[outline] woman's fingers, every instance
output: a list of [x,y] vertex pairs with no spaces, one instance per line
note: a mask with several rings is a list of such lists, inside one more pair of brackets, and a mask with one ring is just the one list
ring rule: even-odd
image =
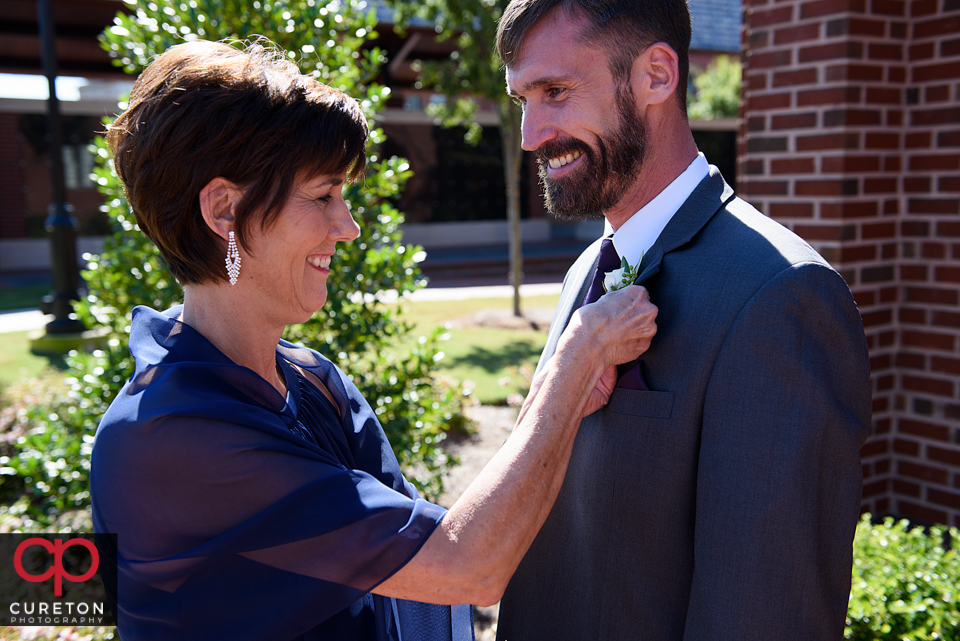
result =
[[657,329],[656,324],[658,309],[650,300],[648,291],[644,287],[632,285],[616,291],[607,293],[598,301],[579,310],[585,328],[601,343],[608,358],[608,363],[613,365],[634,360],[648,349]]

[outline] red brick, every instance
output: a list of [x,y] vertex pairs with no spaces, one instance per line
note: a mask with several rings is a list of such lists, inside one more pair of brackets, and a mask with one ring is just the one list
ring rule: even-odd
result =
[[960,70],[956,61],[951,62],[920,66],[913,67],[911,75],[912,82],[917,83],[929,82],[939,80],[954,80],[960,77]]
[[[902,343],[907,346],[919,348],[923,348],[936,349],[946,351],[953,351],[956,343],[956,337],[952,335],[922,331],[904,331],[902,337]],[[928,302],[921,297],[920,299],[907,297],[909,302]]]
[[861,235],[864,240],[875,239],[887,239],[896,237],[896,225],[892,222],[882,222],[884,223],[864,224],[861,229]]
[[899,66],[890,66],[888,69],[888,82],[898,84],[906,82],[906,68]]
[[826,67],[826,80],[831,82],[836,81],[845,81],[849,80],[856,81],[879,82],[883,80],[884,74],[884,67],[871,65],[848,63],[834,65]]
[[793,15],[793,6],[785,6],[766,10],[757,10],[749,11],[747,19],[751,28],[761,27],[776,24],[781,24],[791,22]]
[[892,109],[887,112],[887,123],[886,123],[888,127],[898,127],[902,125],[903,119],[903,114],[902,110],[896,110]]
[[943,176],[938,179],[938,190],[941,192],[960,192],[960,176]]
[[925,214],[955,214],[960,213],[960,199],[928,199],[912,198],[908,200],[908,213]]
[[929,38],[946,35],[953,35],[960,32],[960,16],[946,17],[940,16],[937,19],[915,23],[913,27],[913,38],[918,39]]
[[905,476],[923,481],[931,482],[943,485],[949,485],[949,473],[944,469],[907,461],[899,460],[897,463],[897,473]]
[[[880,325],[888,325],[892,320],[892,315],[890,310],[881,310],[881,311],[861,313],[862,322],[865,328]],[[809,237],[801,235],[802,238],[808,239]],[[871,368],[873,370],[873,364]]]
[[814,158],[806,157],[804,158],[793,158],[777,159],[771,160],[770,167],[770,173],[775,175],[780,174],[807,173],[813,173],[815,170],[815,163]]
[[936,235],[942,237],[956,237],[960,238],[960,223],[941,221],[937,223]]
[[865,147],[868,149],[900,149],[900,135],[896,133],[892,133],[868,132],[865,137]]
[[925,356],[921,354],[902,352],[897,354],[896,363],[898,367],[909,369],[921,370],[925,370]]
[[954,386],[952,382],[944,380],[917,376],[903,376],[903,389],[908,390],[952,398],[954,394]]
[[909,237],[928,237],[930,234],[930,228],[929,223],[921,221],[904,221],[901,225],[901,235]]
[[931,324],[935,326],[947,327],[953,329],[960,328],[960,313],[944,311],[933,311],[932,313]]
[[913,17],[919,17],[921,16],[935,14],[937,11],[938,0],[913,0],[910,5],[910,15]]
[[851,225],[797,225],[793,231],[798,235],[807,240],[812,240],[847,241],[855,238],[855,227]]
[[801,18],[811,18],[846,12],[859,13],[866,13],[866,0],[815,0],[801,4],[800,14]]
[[770,216],[776,219],[803,218],[813,218],[813,207],[812,203],[796,202],[774,202],[769,204],[768,209]]
[[946,257],[946,246],[941,243],[922,243],[920,254],[922,258],[929,259],[941,259]]
[[823,157],[821,161],[821,171],[824,173],[843,173],[854,172],[856,173],[880,171],[880,158],[875,155],[870,156],[837,156]]
[[816,68],[806,68],[795,70],[774,72],[773,76],[772,87],[792,86],[808,84],[816,84],[818,76]]
[[845,244],[840,248],[839,255],[839,262],[848,263],[862,262],[876,260],[877,254],[877,247],[874,245],[868,245],[854,246]]
[[924,60],[928,60],[935,57],[935,47],[933,42],[929,42],[925,43],[915,44],[908,47],[908,60],[913,61]]
[[[799,62],[806,62],[839,59],[863,59],[863,43],[855,41],[842,41],[828,44],[810,46],[801,48],[798,55]],[[884,45],[890,47],[897,47],[897,45]]]
[[903,180],[903,188],[906,193],[927,193],[930,191],[931,181],[930,177],[905,177]]
[[950,100],[950,87],[947,85],[938,85],[936,86],[930,86],[925,88],[925,102],[927,103],[944,102]]
[[747,158],[745,165],[745,174],[750,175],[765,175],[765,162],[761,159],[751,159]]
[[907,481],[901,478],[896,477],[891,480],[891,486],[894,493],[898,495],[907,496],[920,499],[923,490],[919,484]]
[[748,66],[751,70],[768,68],[785,67],[792,64],[792,50],[777,50],[779,51],[755,52],[748,52]]
[[888,178],[864,178],[864,194],[871,194],[896,193],[896,180]]
[[882,37],[886,35],[886,21],[851,17],[838,18],[827,23],[827,37],[833,37],[847,35],[861,36]]
[[[886,243],[882,245],[882,257],[885,259],[891,259],[898,256],[898,247],[896,243]],[[888,295],[887,300],[893,300],[896,298],[896,294],[886,289],[883,293]]]
[[927,499],[932,503],[955,509],[960,509],[960,494],[943,491],[935,488],[927,488]]
[[907,27],[906,23],[902,22],[891,22],[890,25],[890,29],[889,36],[894,39],[905,40],[907,36]]
[[897,500],[895,510],[898,515],[918,522],[935,523],[947,523],[947,514],[945,511],[934,509],[904,500]]
[[931,358],[931,371],[936,372],[941,372],[956,375],[960,375],[960,360],[956,359],[935,356]]
[[774,33],[774,45],[782,45],[805,41],[816,40],[820,38],[820,27],[819,23],[809,23],[803,25],[786,27],[786,28],[776,30]]
[[899,172],[902,167],[902,157],[898,155],[893,156],[888,156],[884,157],[883,170],[887,172]]
[[903,97],[902,91],[897,88],[868,87],[866,90],[865,102],[869,105],[901,105]]
[[900,271],[901,279],[905,281],[916,282],[926,282],[928,275],[928,269],[926,265],[922,264],[918,265],[914,264],[908,265],[900,265]]
[[859,194],[859,187],[857,179],[835,179],[831,180],[800,180],[795,182],[795,194],[800,195],[827,196],[851,196]]
[[934,171],[953,170],[960,169],[960,154],[951,154],[947,155],[933,155],[911,156],[908,162],[908,168],[912,171]]
[[797,102],[798,106],[809,105],[824,105],[831,106],[836,104],[851,103],[856,103],[860,102],[861,96],[861,91],[859,87],[840,87],[836,88],[821,89],[802,91],[797,91]]
[[744,193],[752,196],[765,195],[786,195],[788,192],[788,183],[785,181],[769,181],[745,180],[741,182],[741,188]]
[[921,302],[937,304],[954,305],[958,305],[958,292],[954,290],[938,288],[928,288],[910,287],[906,289],[906,300],[910,302]]
[[[947,125],[960,123],[960,107],[951,107],[947,108],[926,110],[915,110],[910,113],[912,126],[937,125]],[[960,65],[955,66],[960,67]]]
[[877,201],[861,201],[843,200],[845,201],[834,203],[821,203],[820,211],[822,218],[837,219],[873,218],[877,215]]
[[871,5],[871,13],[877,15],[905,16],[906,12],[906,2],[902,0],[872,0]]
[[766,128],[766,116],[751,116],[747,118],[747,131],[751,132],[764,131]]
[[806,112],[804,113],[794,113],[782,115],[775,115],[771,117],[771,129],[776,130],[806,128],[815,127],[817,124],[817,112]]
[[956,39],[941,42],[940,53],[940,57],[945,58],[954,57],[960,55],[960,38]]
[[756,95],[752,94],[748,95],[746,103],[748,112],[790,108],[792,100],[792,94],[788,92],[784,93],[780,93]]
[[[892,358],[890,354],[875,354],[870,357],[870,366],[872,371],[886,370],[892,367]],[[889,405],[889,399],[885,398],[877,398],[875,397],[872,404],[874,413],[886,411]],[[890,310],[886,310],[888,316],[892,316]],[[871,324],[889,324],[876,322]]]
[[881,124],[881,112],[877,110],[851,109],[844,108],[825,111],[823,115],[823,127],[848,126],[868,126]]
[[929,148],[932,144],[932,132],[928,131],[923,132],[915,132],[907,133],[904,138],[904,144],[907,149],[916,148]]
[[902,45],[894,44],[869,43],[868,48],[867,58],[871,60],[881,60],[900,61],[904,59],[904,54]]
[[935,279],[937,282],[960,283],[960,267],[948,266],[938,266],[935,270]]
[[[865,483],[863,487],[863,498],[866,498],[874,496],[883,495],[887,493],[889,488],[889,479],[883,479],[870,483]],[[875,512],[880,513],[879,507]]]
[[[845,133],[828,134],[805,136],[798,136],[796,140],[796,145],[797,151],[814,151],[836,149],[858,149],[860,145],[860,134],[855,132],[847,132]],[[897,134],[893,134],[894,138],[898,140]],[[898,141],[894,148],[899,147]]]
[[741,40],[746,40],[747,46],[745,50],[749,51],[763,49],[767,47],[769,43],[768,32],[765,30],[757,30],[755,29],[750,31],[748,36],[745,35]]
[[746,89],[751,92],[762,91],[767,89],[767,85],[768,73],[751,73],[746,76]]

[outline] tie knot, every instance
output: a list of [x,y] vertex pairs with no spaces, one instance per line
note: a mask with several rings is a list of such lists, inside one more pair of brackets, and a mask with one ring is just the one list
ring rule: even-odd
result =
[[601,245],[598,266],[598,270],[606,273],[618,268],[621,266],[621,259],[616,250],[611,238],[603,238]]

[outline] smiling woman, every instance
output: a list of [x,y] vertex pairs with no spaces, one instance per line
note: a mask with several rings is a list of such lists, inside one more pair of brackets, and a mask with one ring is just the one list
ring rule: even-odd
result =
[[304,321],[324,304],[337,243],[353,240],[359,231],[343,198],[342,187],[362,173],[367,126],[356,101],[307,77],[260,45],[242,51],[223,44],[197,41],[176,46],[159,57],[137,80],[126,111],[108,132],[118,171],[141,229],[154,241],[184,288],[184,305],[162,312],[138,306],[129,332],[136,368],[99,425],[92,455],[91,486],[95,531],[117,534],[118,581],[112,588],[118,628],[123,639],[301,639],[449,641],[472,638],[471,607],[457,604],[496,602],[543,522],[560,487],[580,418],[605,405],[616,379],[615,364],[632,360],[646,349],[655,330],[656,310],[641,287],[629,287],[576,314],[552,361],[534,382],[510,441],[449,511],[424,501],[404,478],[374,411],[341,368],[317,352],[280,340],[286,324]]

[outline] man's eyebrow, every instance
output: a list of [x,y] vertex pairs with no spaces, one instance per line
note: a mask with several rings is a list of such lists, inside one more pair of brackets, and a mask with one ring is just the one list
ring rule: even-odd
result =
[[525,95],[546,85],[559,84],[566,82],[568,78],[564,76],[550,76],[540,78],[526,83],[519,88],[519,92],[508,86],[507,91],[508,95],[514,97],[518,97]]

